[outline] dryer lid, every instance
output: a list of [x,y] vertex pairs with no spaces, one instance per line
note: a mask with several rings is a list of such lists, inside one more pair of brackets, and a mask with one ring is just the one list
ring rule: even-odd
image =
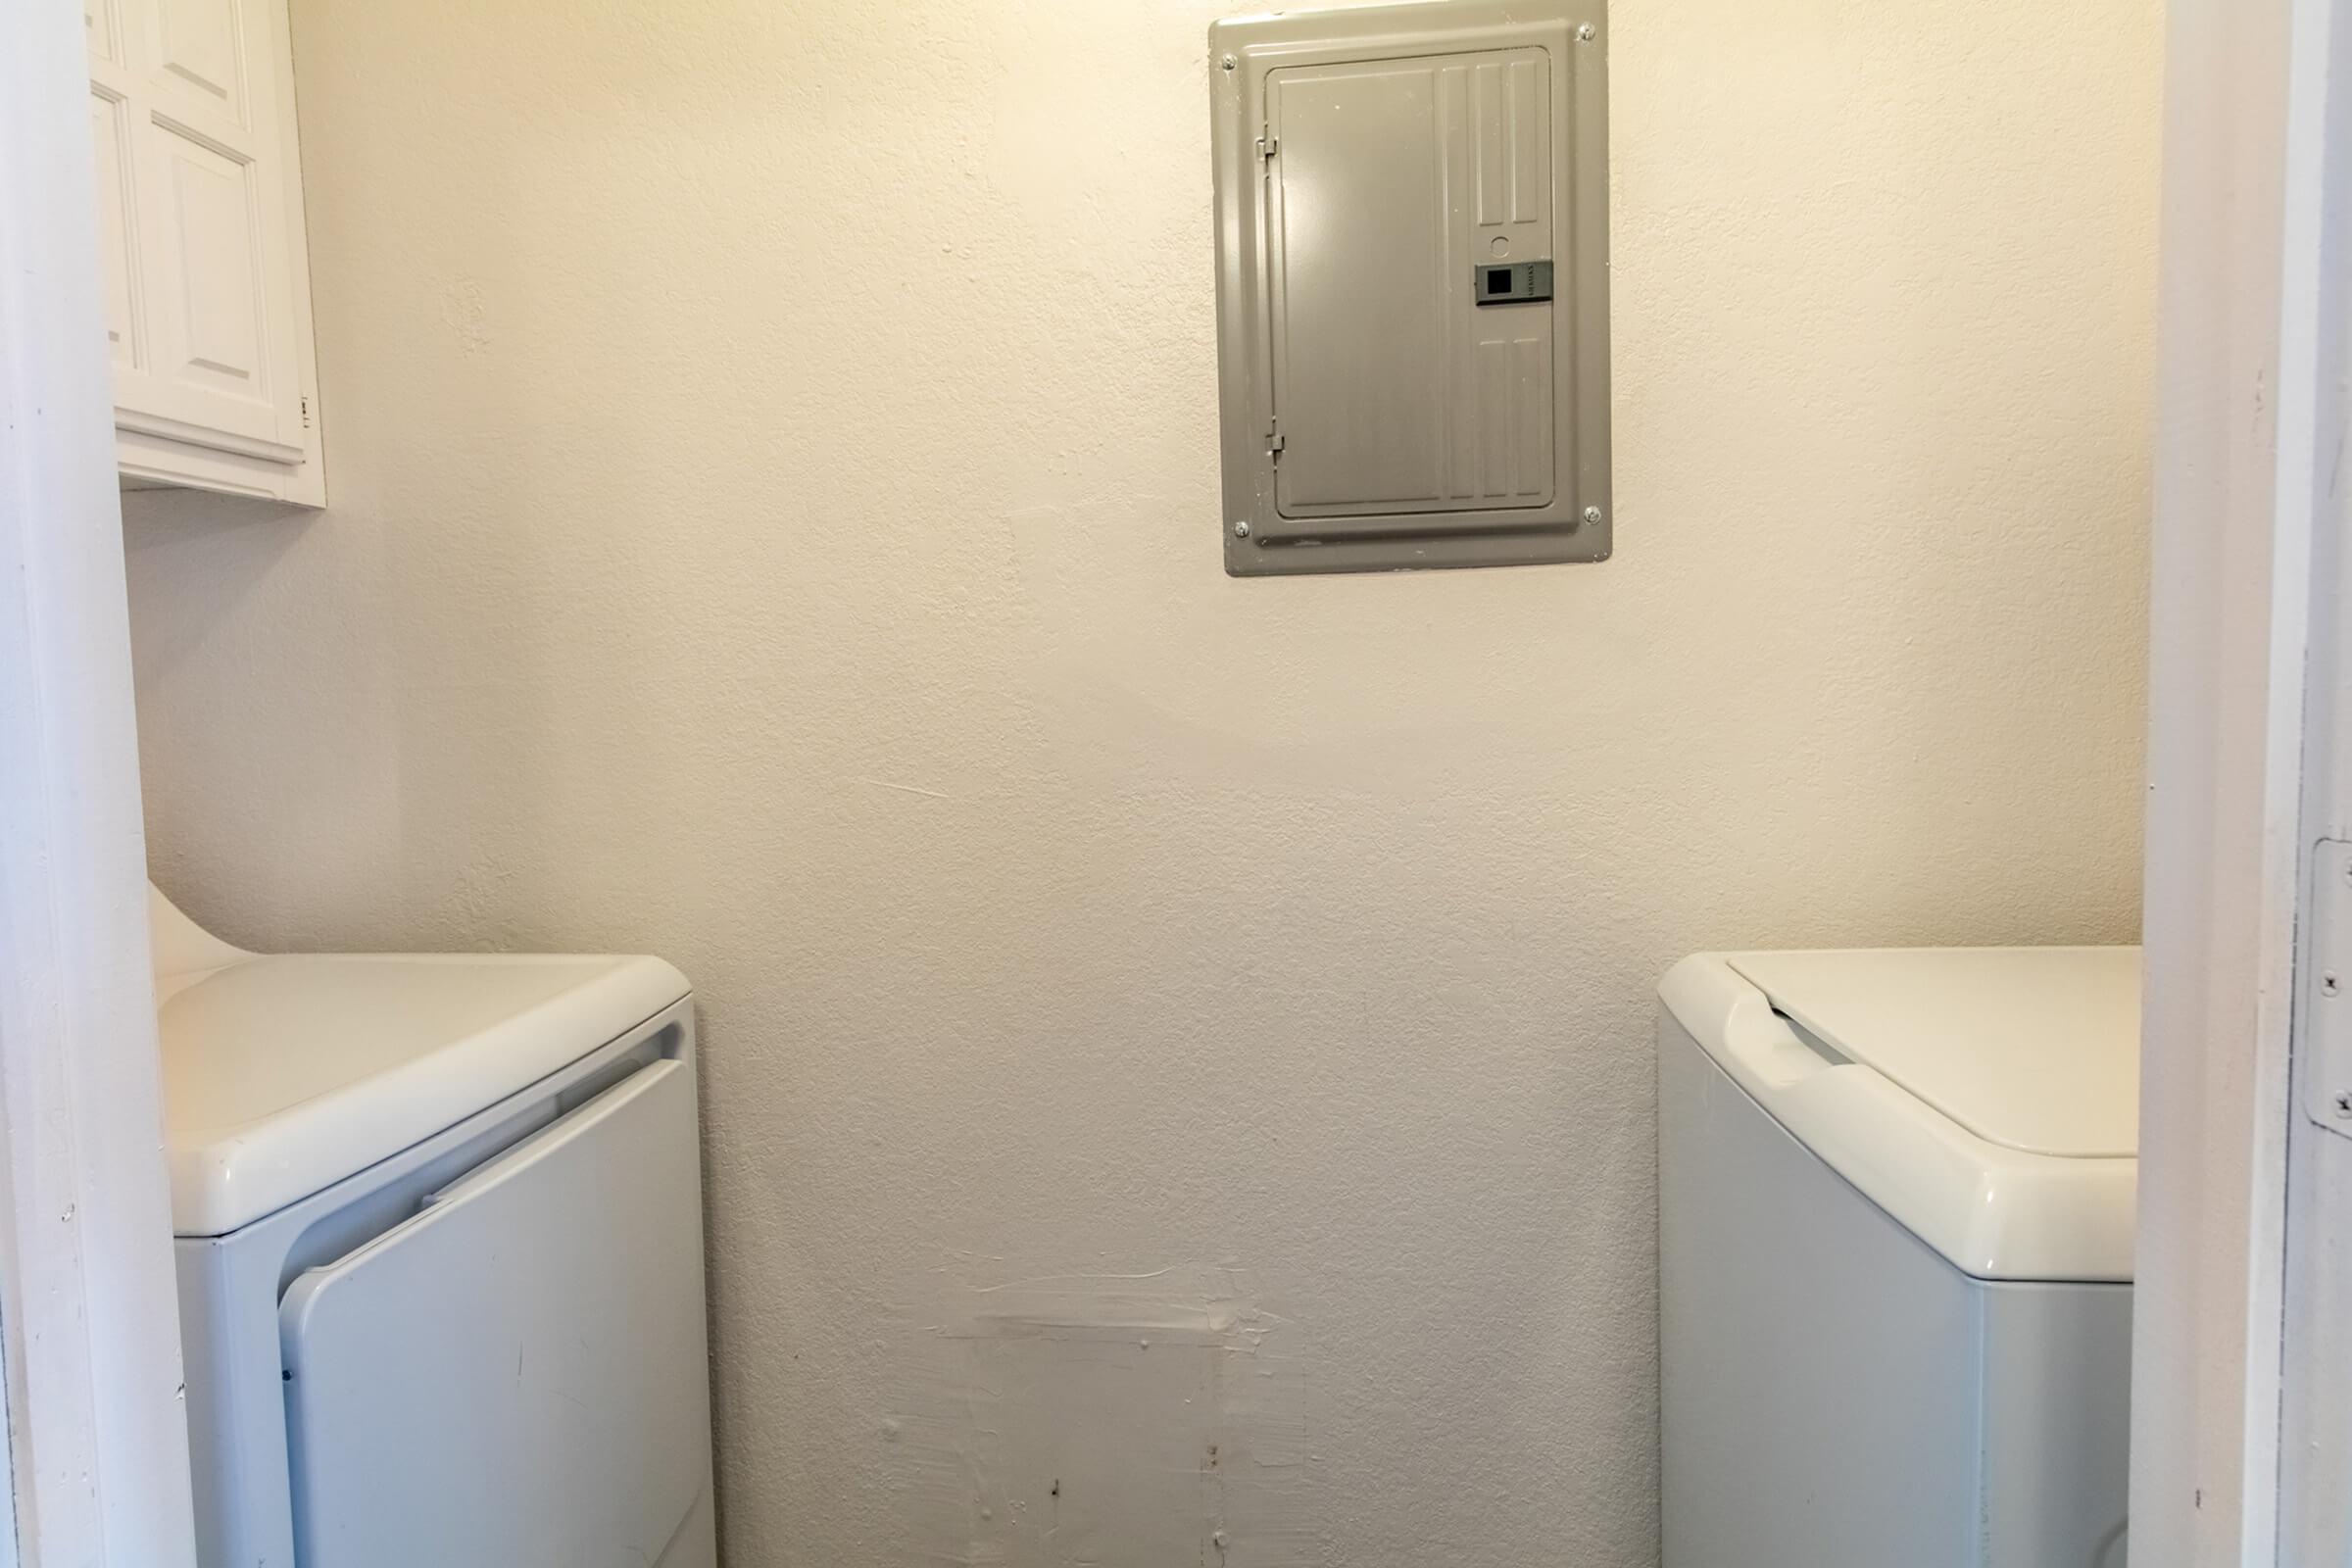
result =
[[687,982],[671,965],[651,957],[485,955],[253,956],[211,970],[163,1000],[159,1016],[174,1231],[184,1236],[223,1235],[423,1140],[604,1046],[688,996]]

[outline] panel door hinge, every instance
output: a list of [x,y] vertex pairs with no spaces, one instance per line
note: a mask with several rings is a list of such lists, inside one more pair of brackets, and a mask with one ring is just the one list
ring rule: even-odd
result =
[[1270,459],[1277,463],[1287,443],[1279,428],[1278,416],[1271,416],[1268,421],[1266,432],[1267,450]]
[[310,401],[307,394],[300,397],[300,410],[302,426],[306,431],[312,427]]
[[1256,155],[1262,161],[1270,161],[1276,156],[1278,148],[1278,138],[1268,126],[1262,128],[1261,133],[1255,140]]
[[2314,846],[2307,918],[2300,922],[2297,968],[2302,1000],[2291,1050],[2298,1058],[2294,1072],[2303,1084],[2304,1110],[2312,1123],[2330,1132],[2352,1138],[2352,844],[2322,838]]

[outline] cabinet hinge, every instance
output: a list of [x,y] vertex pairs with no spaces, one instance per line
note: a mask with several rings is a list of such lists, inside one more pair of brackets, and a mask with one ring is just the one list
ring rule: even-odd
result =
[[312,422],[310,403],[307,394],[300,397],[300,408],[302,427],[307,430],[311,428]]
[[1256,156],[1263,161],[1270,161],[1275,157],[1278,149],[1278,137],[1272,133],[1269,126],[1264,128],[1255,142]]
[[1269,418],[1266,434],[1267,450],[1270,458],[1278,463],[1281,454],[1287,445],[1286,439],[1280,431],[1278,416]]

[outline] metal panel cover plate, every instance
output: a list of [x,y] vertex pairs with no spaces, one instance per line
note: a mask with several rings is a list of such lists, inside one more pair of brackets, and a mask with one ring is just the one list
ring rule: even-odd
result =
[[1604,31],[1599,4],[1453,0],[1221,22],[1210,28],[1217,185],[1220,362],[1227,568],[1249,574],[1600,560],[1609,554]]

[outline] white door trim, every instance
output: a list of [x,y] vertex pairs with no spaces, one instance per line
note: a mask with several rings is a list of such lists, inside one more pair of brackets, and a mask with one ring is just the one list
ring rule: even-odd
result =
[[0,54],[0,1361],[5,1363],[10,1548],[24,1568],[112,1564],[194,1568],[193,1535],[145,907],[144,859],[109,380],[100,312],[91,133],[81,8],[66,0],[9,0]]
[[2132,1547],[2134,1568],[2243,1568],[2345,1562],[2351,1527],[2342,1389],[2352,1385],[2352,1336],[2334,1323],[2351,1274],[2328,1268],[2352,1217],[2352,1141],[2315,1127],[2292,1093],[2312,1051],[2297,993],[2318,971],[2297,959],[2312,846],[2352,823],[2351,671],[2336,627],[2352,582],[2344,573],[2345,414],[2346,200],[2352,196],[2352,144],[2344,136],[2348,0],[2172,0],[2169,43],[2160,408],[2154,515],[2139,1253],[2135,1300]]
[[2278,1564],[2342,1564],[2352,1555],[2352,1326],[2344,1320],[2352,1298],[2352,1121],[2332,1102],[2352,1089],[2352,923],[2340,918],[2352,894],[2342,883],[2340,843],[2352,839],[2352,637],[2344,621],[2352,592],[2352,0],[2297,0],[2286,109],[2278,460],[2279,531],[2297,530],[2307,542],[2304,577],[2278,586],[2308,606],[2309,657],[2302,697],[2303,752],[2294,1021],[2284,1191],[2277,1557]]

